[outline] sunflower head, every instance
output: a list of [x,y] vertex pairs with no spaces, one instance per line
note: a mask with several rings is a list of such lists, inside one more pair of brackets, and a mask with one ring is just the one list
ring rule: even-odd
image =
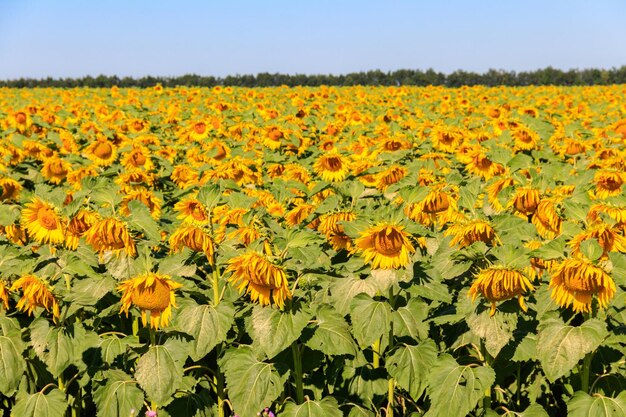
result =
[[228,280],[237,285],[237,289],[241,292],[245,291],[249,294],[252,301],[257,301],[262,305],[268,305],[272,302],[282,309],[284,305],[285,300],[292,297],[291,293],[288,287],[286,273],[283,267],[273,264],[263,255],[257,252],[249,252],[231,259],[226,270],[233,273]]
[[22,211],[21,218],[21,225],[33,239],[40,243],[62,243],[65,235],[66,220],[59,216],[56,209],[52,205],[41,200],[35,197],[31,202],[27,203]]
[[518,270],[499,267],[489,267],[480,271],[470,289],[469,294],[472,298],[472,302],[480,294],[491,303],[491,308],[490,315],[493,316],[496,310],[496,303],[516,297],[518,297],[519,304],[523,311],[527,311],[523,298],[523,293],[534,288],[530,281],[525,274]]
[[92,160],[95,165],[100,166],[108,166],[114,163],[117,157],[117,152],[115,146],[104,137],[100,137],[89,145],[86,149],[86,153],[88,158]]
[[626,180],[626,174],[622,172],[606,170],[602,170],[597,172],[594,176],[595,191],[594,194],[597,199],[605,199],[608,197],[619,195],[622,193],[622,186]]
[[0,304],[6,311],[9,307],[9,295],[8,293],[9,289],[6,284],[5,280],[0,280]]
[[558,211],[558,201],[551,198],[541,199],[537,206],[536,210],[532,217],[532,222],[535,226],[540,236],[547,239],[553,239],[561,234],[562,224],[562,219]]
[[195,252],[203,252],[211,264],[213,262],[214,250],[214,245],[212,240],[208,233],[198,226],[191,224],[183,224],[177,228],[175,232],[171,235],[169,241],[172,252],[179,252],[185,247]]
[[176,219],[180,219],[187,223],[198,223],[202,224],[208,222],[208,217],[205,209],[203,205],[197,199],[192,197],[181,200],[174,205],[174,210],[179,213]]
[[123,250],[130,256],[136,256],[136,248],[134,240],[130,234],[124,222],[116,218],[110,217],[98,221],[91,226],[84,234],[86,240],[95,250],[101,254],[107,251],[111,251],[118,253]]
[[4,227],[4,232],[6,236],[7,240],[17,245],[24,246],[28,241],[28,236],[24,229],[23,229],[17,224],[11,224]]
[[57,185],[61,183],[67,176],[71,169],[71,164],[57,157],[47,158],[44,163],[42,169],[42,175],[50,182]]
[[451,246],[458,245],[462,248],[470,245],[476,242],[483,242],[488,245],[498,245],[500,241],[491,225],[485,221],[479,219],[457,223],[453,225],[444,232],[447,236],[452,234],[453,238],[450,243]]
[[381,172],[377,175],[377,188],[384,191],[391,185],[396,183],[406,177],[408,173],[408,169],[406,167],[395,165],[390,167],[386,170]]
[[93,226],[101,217],[95,212],[88,210],[80,209],[69,222],[68,225],[65,238],[65,247],[72,250],[76,250],[78,248],[79,240],[91,226]]
[[333,152],[321,155],[315,162],[313,166],[314,170],[324,181],[335,182],[343,181],[349,172],[349,165],[347,160],[340,154],[336,152]]
[[19,194],[23,188],[21,184],[15,180],[10,178],[0,178],[0,201],[4,201],[15,200],[18,198]]
[[386,223],[383,223],[361,232],[361,236],[355,240],[355,249],[365,258],[365,262],[371,264],[372,269],[395,269],[403,267],[410,263],[410,255],[416,251],[409,239],[408,233],[404,231],[403,226]]
[[525,187],[521,187],[517,189],[512,201],[513,207],[520,213],[524,215],[532,215],[536,210],[540,200],[540,191],[536,189]]
[[551,297],[561,306],[566,308],[571,306],[574,312],[590,312],[592,304],[593,296],[597,295],[599,307],[606,308],[608,304],[615,294],[616,288],[614,281],[608,273],[601,267],[593,264],[588,260],[581,258],[568,258],[555,267],[551,275],[550,288],[552,288]]
[[53,319],[56,322],[60,316],[60,310],[58,302],[56,298],[48,287],[48,285],[37,277],[33,275],[25,275],[14,282],[11,287],[11,291],[22,290],[22,296],[18,302],[17,309],[26,313],[27,311],[30,316],[36,308],[41,307],[53,314]]
[[128,316],[128,312],[131,306],[135,306],[140,309],[143,325],[147,326],[147,313],[150,313],[150,327],[157,329],[168,325],[171,315],[171,311],[172,307],[176,307],[174,291],[182,286],[181,284],[171,281],[169,276],[153,273],[147,273],[125,281],[117,289],[123,292],[121,301],[122,305],[120,312],[125,312]]

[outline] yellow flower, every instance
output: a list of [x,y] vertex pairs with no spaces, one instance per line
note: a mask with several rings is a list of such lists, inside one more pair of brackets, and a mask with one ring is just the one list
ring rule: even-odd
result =
[[9,308],[8,291],[9,290],[6,285],[6,283],[4,280],[0,280],[0,303],[4,308],[6,310]]
[[21,218],[21,224],[26,230],[31,237],[40,243],[62,243],[64,239],[66,220],[60,217],[53,206],[35,197],[31,202],[27,203],[22,211]]
[[580,233],[574,236],[567,244],[572,248],[572,255],[576,256],[580,255],[580,246],[583,241],[594,238],[603,249],[602,258],[607,258],[608,252],[617,251],[622,253],[626,253],[626,238],[619,233],[620,230],[603,223],[599,223],[589,227],[589,230]]
[[108,166],[115,162],[117,156],[117,152],[115,146],[109,142],[106,138],[102,137],[97,140],[91,143],[85,150],[87,157],[92,160],[95,165],[100,166]]
[[561,307],[567,307],[571,306],[574,312],[590,312],[591,308],[593,295],[597,295],[600,308],[606,308],[608,304],[615,294],[616,288],[612,278],[605,270],[584,259],[570,258],[565,260],[555,267],[551,277],[550,286],[552,289],[551,298],[555,300]]
[[135,243],[128,230],[124,222],[113,217],[100,220],[91,226],[83,235],[88,243],[98,252],[101,254],[107,251],[113,251],[117,253],[123,249],[129,256],[136,256],[136,248]]
[[523,311],[528,311],[523,299],[523,293],[534,288],[530,281],[525,274],[518,270],[499,267],[489,267],[480,271],[470,289],[469,294],[474,302],[479,293],[491,303],[490,315],[493,316],[496,310],[496,303],[502,301],[517,297],[519,304]]
[[355,250],[359,252],[365,257],[365,262],[371,264],[372,269],[394,269],[404,267],[410,263],[410,256],[415,250],[402,226],[384,223],[378,225],[361,232],[361,236],[355,240]]
[[181,200],[174,205],[174,210],[179,213],[176,219],[180,219],[184,222],[189,223],[198,223],[202,224],[206,222],[208,218],[206,211],[203,205],[196,199],[196,198],[192,197]]
[[34,275],[25,275],[14,282],[11,287],[11,291],[22,290],[22,296],[18,302],[17,309],[26,313],[27,311],[30,316],[37,307],[41,307],[52,313],[55,323],[60,316],[60,310],[58,302],[56,298],[48,288],[46,284]]
[[19,225],[15,224],[11,224],[4,227],[4,231],[8,240],[15,244],[22,246],[28,242],[28,237],[26,233]]
[[396,183],[403,179],[408,173],[408,169],[402,166],[394,165],[384,171],[380,172],[377,176],[377,182],[376,184],[377,188],[384,191],[391,185]]
[[128,190],[127,194],[123,196],[120,206],[120,212],[124,215],[130,215],[130,210],[127,205],[134,200],[139,201],[145,205],[149,210],[153,218],[157,219],[160,217],[162,200],[155,196],[150,190],[143,188],[134,189]]
[[65,238],[65,247],[71,250],[75,250],[78,248],[79,240],[85,233],[92,226],[99,220],[100,216],[95,212],[89,210],[81,209],[75,215],[69,222]]
[[454,236],[450,243],[451,246],[458,245],[462,248],[479,241],[483,242],[488,245],[498,245],[500,242],[492,226],[488,223],[479,219],[468,221],[462,221],[453,225],[443,233],[447,236]]
[[324,181],[335,182],[343,181],[349,171],[349,165],[343,156],[335,152],[324,154],[317,158],[313,166],[314,170]]
[[562,220],[557,211],[557,200],[551,198],[547,198],[540,201],[532,218],[532,222],[535,226],[540,236],[547,239],[553,239],[561,234]]
[[49,181],[54,184],[60,184],[67,176],[71,169],[71,164],[57,157],[47,158],[44,163],[42,169],[42,175]]
[[157,329],[168,325],[171,315],[172,307],[176,307],[174,291],[182,286],[182,285],[171,280],[169,276],[153,273],[147,273],[125,281],[118,287],[118,291],[124,291],[121,300],[122,306],[119,313],[125,312],[127,316],[131,305],[138,307],[141,311],[142,325],[147,326],[147,312],[150,312],[150,327]]
[[21,184],[15,180],[10,178],[0,178],[0,201],[17,200],[19,194],[23,188]]
[[178,227],[169,240],[172,252],[180,252],[184,246],[196,252],[201,252],[205,254],[209,262],[212,264],[214,252],[214,245],[211,238],[203,229],[191,224],[185,224]]
[[252,301],[257,301],[262,305],[268,305],[272,302],[282,309],[287,298],[291,298],[291,294],[289,289],[285,270],[281,267],[273,264],[264,256],[257,252],[249,252],[238,256],[229,260],[229,265],[225,271],[232,272],[229,281],[235,283],[240,293],[244,291],[249,294]]
[[510,204],[520,213],[524,215],[532,215],[536,210],[539,204],[540,200],[540,191],[536,189],[525,187],[516,188],[516,192]]
[[602,170],[597,172],[594,176],[595,191],[594,194],[595,198],[600,199],[605,199],[608,197],[619,195],[622,193],[622,186],[626,180],[626,173],[606,170]]

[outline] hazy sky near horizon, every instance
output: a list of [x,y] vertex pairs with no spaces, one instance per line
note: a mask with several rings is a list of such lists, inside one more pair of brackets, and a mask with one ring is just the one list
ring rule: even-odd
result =
[[191,73],[219,76],[265,72],[317,74],[337,74],[370,70],[433,69],[447,73],[459,69],[482,72],[491,68],[517,71],[530,70],[551,66],[559,69],[584,68],[610,68],[626,65],[626,0],[441,0],[437,1],[403,0],[268,0],[262,1],[240,0],[221,1],[179,0],[175,1],[121,0],[96,1],[74,0],[0,0],[0,79],[110,75],[141,77],[146,75],[173,76]]

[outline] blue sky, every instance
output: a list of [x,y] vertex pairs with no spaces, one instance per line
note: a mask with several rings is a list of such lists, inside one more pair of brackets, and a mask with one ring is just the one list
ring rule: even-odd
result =
[[174,76],[189,73],[218,76],[267,72],[319,74],[336,74],[366,70],[433,69],[447,73],[459,69],[482,72],[490,68],[521,71],[552,66],[556,68],[608,68],[626,65],[626,0],[519,0],[449,1],[391,0],[382,1],[322,0],[209,1],[177,0],[168,1],[126,0],[0,0],[0,80],[27,77],[77,77],[88,75],[142,76],[147,75]]

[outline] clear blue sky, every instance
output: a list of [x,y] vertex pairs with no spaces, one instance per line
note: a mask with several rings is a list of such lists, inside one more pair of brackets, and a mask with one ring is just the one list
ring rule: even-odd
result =
[[166,1],[128,0],[0,0],[0,80],[27,77],[75,77],[89,75],[143,76],[148,75],[174,76],[189,73],[218,76],[267,72],[319,74],[336,74],[366,70],[433,69],[447,73],[460,69],[482,72],[490,68],[521,71],[552,66],[556,68],[608,68],[626,65],[626,0],[486,0],[482,1],[426,0],[309,0],[209,1],[177,0]]

